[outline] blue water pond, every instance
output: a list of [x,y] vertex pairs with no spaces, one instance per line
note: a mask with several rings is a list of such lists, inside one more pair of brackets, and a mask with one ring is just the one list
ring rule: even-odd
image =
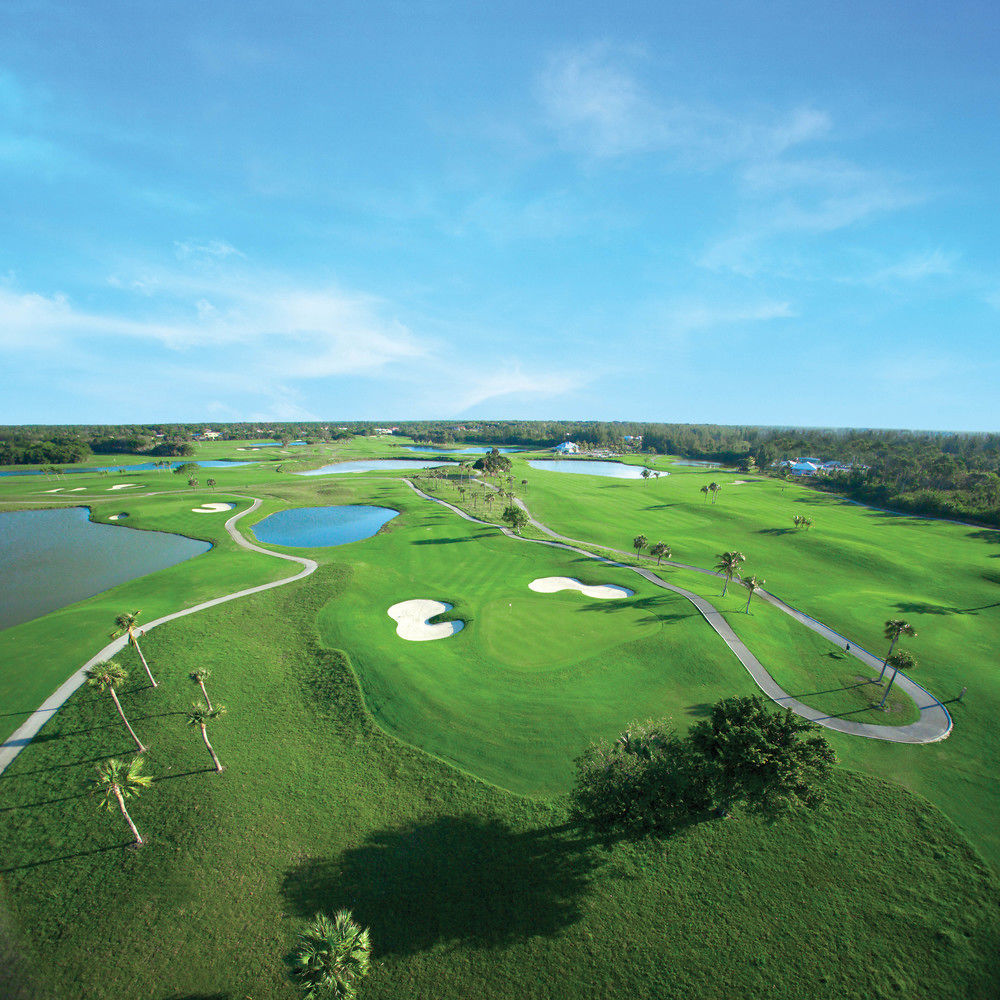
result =
[[263,543],[290,547],[323,547],[341,545],[371,537],[387,522],[398,515],[398,511],[388,508],[365,505],[346,505],[322,507],[298,508],[277,512],[255,524],[252,530],[257,539]]
[[384,459],[378,460],[348,461],[327,465],[317,469],[294,473],[305,476],[314,476],[345,473],[360,473],[374,471],[384,471],[413,470],[438,467],[452,463],[414,460],[401,460]]
[[528,460],[528,465],[535,469],[566,473],[591,475],[627,479],[642,479],[642,467],[611,461],[585,460],[571,460]]

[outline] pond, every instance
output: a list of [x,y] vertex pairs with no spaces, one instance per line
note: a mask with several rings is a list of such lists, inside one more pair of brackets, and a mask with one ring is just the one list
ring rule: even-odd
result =
[[88,509],[76,507],[67,509],[0,513],[0,630],[44,615],[125,582],[176,564],[208,551],[211,543],[165,532],[143,531],[89,521]]
[[720,463],[716,462],[697,460],[672,460],[671,464],[676,466],[687,467],[720,468]]
[[389,471],[408,470],[413,471],[421,469],[441,467],[452,463],[437,461],[379,459],[371,460],[347,461],[324,466],[317,469],[294,473],[303,476],[313,476],[344,473],[360,473],[374,471]]
[[371,537],[386,523],[398,515],[398,511],[388,508],[365,505],[345,505],[324,507],[298,508],[281,511],[266,517],[253,526],[252,530],[258,540],[267,544],[309,548],[341,545]]
[[[78,474],[104,472],[115,472],[122,468],[129,474],[137,472],[157,470],[157,466],[153,461],[139,464],[98,467],[63,467],[62,472],[72,474]],[[221,460],[212,460],[193,462],[189,460],[178,460],[170,462],[170,469],[177,468],[184,464],[195,464],[202,468],[211,468],[216,469],[238,467],[257,463],[249,461]],[[44,474],[45,470],[37,469],[15,470],[0,471],[0,476],[27,475],[39,475]]]
[[[405,445],[407,451],[440,454],[486,454],[492,452],[492,446],[471,446],[462,448],[429,446],[425,445]],[[519,453],[525,449],[515,447],[498,447],[497,451],[501,454],[508,454]]]
[[[642,479],[642,467],[611,461],[587,460],[528,460],[528,466],[540,470],[628,479]],[[668,475],[661,472],[660,475]]]

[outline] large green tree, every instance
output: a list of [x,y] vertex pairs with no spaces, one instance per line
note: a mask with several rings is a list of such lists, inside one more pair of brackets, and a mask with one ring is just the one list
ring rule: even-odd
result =
[[115,617],[115,630],[110,634],[110,638],[117,638],[123,635],[128,634],[128,642],[136,651],[150,680],[152,687],[156,688],[158,685],[150,670],[149,666],[139,645],[136,627],[137,620],[141,613],[140,609],[129,612],[124,612]]
[[306,1000],[355,1000],[359,982],[369,972],[371,948],[368,929],[357,925],[349,910],[340,910],[331,918],[323,914],[317,914],[300,935],[300,940],[292,959],[292,973]]
[[529,519],[524,510],[515,503],[511,502],[504,509],[501,515],[501,520],[509,526],[516,534],[520,535],[522,529],[529,523]]
[[688,739],[705,763],[705,777],[717,810],[727,816],[735,804],[742,803],[751,811],[773,816],[802,806],[814,808],[823,801],[822,782],[828,777],[836,761],[836,755],[816,725],[798,717],[789,709],[779,712],[771,711],[758,696],[726,698],[713,706],[711,716],[692,727]]
[[650,549],[650,555],[656,557],[658,567],[661,563],[663,558],[670,559],[672,552],[671,546],[661,541],[654,544]]
[[648,540],[645,535],[639,534],[633,540],[632,546],[635,550],[638,556],[643,548],[647,546]]

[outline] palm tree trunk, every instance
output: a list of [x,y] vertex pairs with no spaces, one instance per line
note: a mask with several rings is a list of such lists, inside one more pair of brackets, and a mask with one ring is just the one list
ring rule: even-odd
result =
[[898,673],[898,668],[895,668],[882,699],[878,707],[882,708],[884,705]]
[[213,707],[206,690],[204,684],[203,680],[199,678],[198,682],[201,689],[207,705],[209,711],[213,711]]
[[146,748],[141,743],[139,739],[130,725],[121,707],[116,691],[109,687],[109,692],[122,719],[125,725],[135,742],[140,752],[144,752]]
[[115,785],[114,792],[119,804],[122,813],[135,839],[136,846],[143,845],[143,840],[132,820],[126,808],[123,796],[119,788]]
[[201,724],[201,730],[205,744],[212,758],[216,768],[216,771],[220,773],[223,771],[223,767],[209,741],[207,734],[207,728],[205,724]]
[[876,683],[881,683],[887,668],[887,660],[892,654],[896,639],[895,637],[891,642],[889,650],[883,662],[882,669]]
[[745,613],[749,614],[749,609],[751,600],[753,595],[753,591],[750,591],[748,598],[747,605],[746,603]]
[[130,639],[139,656],[153,687],[156,688],[158,684],[153,676],[136,638],[133,631],[130,628],[129,633]]
[[727,574],[724,585],[724,589],[721,596],[725,597],[729,582],[731,579]]

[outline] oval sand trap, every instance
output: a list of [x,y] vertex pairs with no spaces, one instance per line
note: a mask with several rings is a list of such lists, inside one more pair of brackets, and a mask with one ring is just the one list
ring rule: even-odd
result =
[[192,512],[203,514],[212,513],[216,513],[231,510],[235,508],[235,504],[231,503],[213,502],[205,503],[198,507],[192,508]]
[[387,614],[397,622],[396,632],[399,636],[410,641],[426,641],[450,637],[463,629],[465,623],[459,620],[430,624],[428,620],[451,609],[453,605],[434,600],[422,599],[414,599],[395,604],[388,609]]
[[586,596],[601,599],[619,599],[634,596],[634,591],[624,587],[613,585],[601,585],[591,586],[585,585],[575,578],[559,577],[548,577],[535,579],[528,585],[531,590],[541,593],[553,593],[569,589],[578,590]]
[[122,512],[117,514],[111,515],[109,516],[108,520],[113,521],[118,521],[126,518],[129,516],[127,512]]

